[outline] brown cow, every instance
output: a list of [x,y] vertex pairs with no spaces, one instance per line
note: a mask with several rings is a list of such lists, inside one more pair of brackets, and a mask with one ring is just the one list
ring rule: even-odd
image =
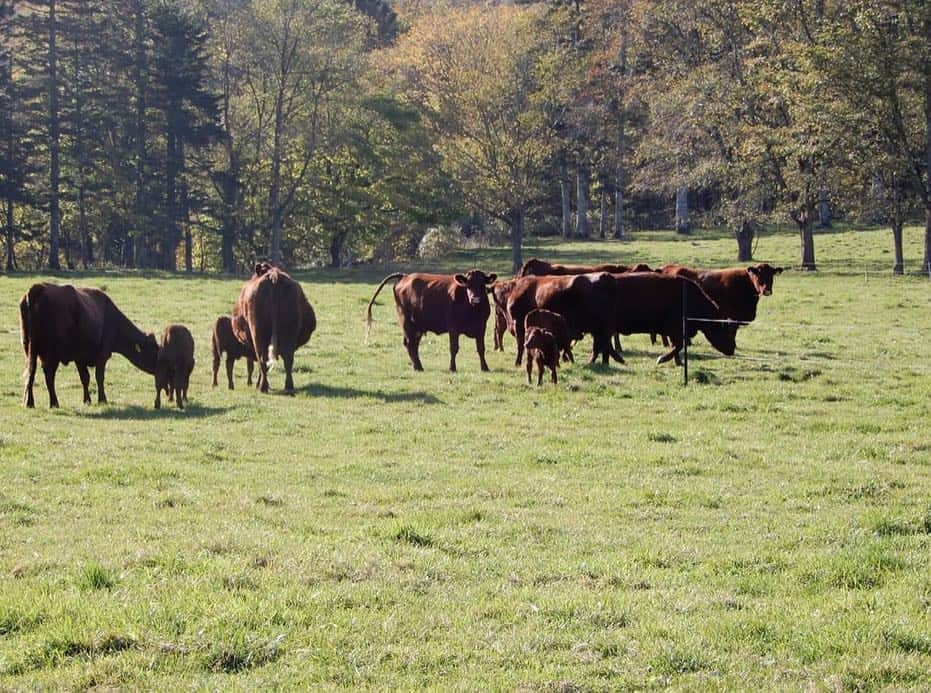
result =
[[194,353],[195,348],[193,338],[189,330],[182,325],[169,325],[164,331],[158,354],[155,376],[156,395],[155,408],[159,409],[161,405],[161,391],[165,390],[170,402],[174,397],[179,409],[183,409],[183,402],[188,399],[187,394],[190,377],[195,364]]
[[418,273],[393,273],[380,283],[368,305],[367,314],[367,330],[372,324],[372,305],[385,284],[395,279],[399,280],[393,287],[397,312],[404,336],[403,341],[414,369],[421,372],[423,368],[419,355],[419,342],[426,332],[438,334],[448,333],[450,342],[450,371],[456,372],[456,355],[459,349],[459,335],[474,338],[482,372],[489,370],[485,357],[484,337],[490,310],[487,287],[495,282],[497,276],[474,269],[465,274],[445,275]]
[[562,356],[562,360],[568,362],[574,362],[574,357],[572,351],[572,341],[566,321],[560,314],[544,309],[533,309],[525,317],[525,333],[532,327],[536,327],[546,330],[552,334],[556,341],[557,346]]
[[524,345],[527,352],[527,362],[526,366],[528,383],[532,383],[532,369],[535,362],[538,370],[538,386],[542,385],[544,370],[548,367],[551,371],[552,383],[557,384],[557,369],[559,361],[559,348],[555,337],[552,332],[540,327],[529,327],[526,332],[526,336]]
[[85,403],[90,403],[89,380],[89,367],[95,367],[99,403],[107,402],[104,385],[106,363],[114,352],[121,354],[146,373],[154,375],[159,347],[153,334],[143,333],[121,312],[107,295],[96,289],[79,289],[69,285],[61,286],[41,282],[31,286],[20,302],[22,342],[27,362],[27,381],[24,394],[24,406],[35,407],[33,390],[37,359],[41,359],[51,407],[58,407],[59,403],[55,389],[55,377],[58,366],[74,361],[82,383]]
[[285,392],[293,395],[294,387],[292,374],[294,354],[297,348],[307,343],[316,327],[315,314],[299,283],[282,270],[264,263],[258,263],[255,268],[255,273],[244,285],[233,311],[232,325],[235,338],[245,344],[250,344],[260,367],[256,385],[264,394],[268,392],[268,370],[271,363],[281,356],[285,370]]
[[[701,331],[717,350],[727,355],[733,355],[736,347],[735,342],[736,324],[717,322],[726,318],[719,307],[697,283],[682,277],[675,277],[654,273],[627,273],[615,275],[617,295],[617,311],[615,325],[617,332],[624,334],[647,333],[668,335],[674,347],[656,361],[661,364],[673,358],[680,364],[678,355],[685,341]],[[683,335],[683,310],[691,317],[709,321],[705,322],[689,322]],[[607,361],[607,355],[603,353],[603,359]]]
[[744,323],[752,322],[756,316],[757,306],[760,296],[767,296],[772,294],[775,275],[783,273],[783,268],[762,263],[745,268],[732,268],[716,270],[705,270],[689,268],[679,265],[666,265],[660,268],[660,272],[674,276],[683,276],[698,282],[709,296],[716,301],[727,318]]
[[615,332],[617,290],[614,275],[607,273],[590,274],[557,276],[527,276],[515,280],[508,297],[509,329],[514,331],[517,342],[517,354],[515,365],[521,365],[525,335],[524,321],[528,313],[537,308],[543,308],[559,314],[565,319],[571,339],[579,339],[583,334],[592,333],[596,353],[607,353],[623,364],[623,358],[610,344],[611,335]]
[[489,293],[492,299],[492,304],[495,314],[495,321],[493,329],[494,346],[494,350],[504,351],[503,344],[503,335],[508,329],[507,306],[507,297],[514,280],[496,281],[489,287]]
[[217,377],[222,353],[226,352],[226,370],[228,378],[228,389],[234,390],[233,369],[236,359],[245,357],[247,365],[247,384],[251,386],[255,357],[251,343],[247,344],[239,341],[233,333],[231,318],[227,316],[219,316],[215,322],[212,333],[212,359],[213,387],[217,386]]
[[616,264],[602,264],[591,266],[554,264],[536,258],[532,258],[525,262],[518,273],[517,277],[532,276],[560,276],[586,274],[601,272],[622,273],[630,270],[629,266]]

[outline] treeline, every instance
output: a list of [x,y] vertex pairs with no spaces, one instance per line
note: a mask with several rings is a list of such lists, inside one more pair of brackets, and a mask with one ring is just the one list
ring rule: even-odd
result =
[[0,0],[0,191],[6,269],[108,266],[235,271],[259,257],[290,265],[410,254],[427,226],[461,221],[508,230],[517,266],[527,232],[622,239],[632,226],[671,222],[682,234],[698,223],[733,230],[739,260],[751,260],[756,234],[767,223],[793,223],[799,231],[801,266],[816,269],[814,229],[834,215],[891,226],[896,273],[905,270],[901,236],[907,219],[927,218],[922,268],[931,268],[931,145],[931,6],[922,0],[705,0],[594,0],[507,5],[379,0]]

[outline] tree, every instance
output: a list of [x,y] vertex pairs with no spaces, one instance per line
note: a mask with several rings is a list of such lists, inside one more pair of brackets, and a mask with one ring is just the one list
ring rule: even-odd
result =
[[506,224],[510,231],[514,271],[522,265],[522,238],[526,219],[542,195],[544,171],[555,156],[551,126],[547,121],[541,81],[546,52],[534,30],[537,9],[511,6],[457,8],[441,15],[429,14],[421,17],[399,42],[391,64],[405,83],[401,90],[422,110],[436,137],[443,166],[467,204]]

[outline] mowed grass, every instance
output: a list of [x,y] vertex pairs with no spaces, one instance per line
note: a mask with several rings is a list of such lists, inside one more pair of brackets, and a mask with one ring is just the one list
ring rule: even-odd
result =
[[[363,344],[365,307],[377,282],[393,268],[297,273],[318,315],[318,331],[296,357],[296,397],[283,397],[281,368],[270,375],[274,393],[265,397],[244,386],[244,363],[237,364],[237,390],[210,388],[209,332],[214,317],[230,310],[243,280],[125,273],[81,274],[56,279],[105,289],[140,328],[156,332],[172,321],[189,325],[198,344],[188,410],[153,409],[154,381],[115,355],[107,372],[110,406],[84,405],[73,365],[59,370],[60,410],[50,411],[40,376],[34,412],[23,409],[17,301],[37,276],[0,277],[0,633],[0,688],[244,688],[283,687],[498,690],[609,690],[671,686],[693,689],[927,689],[931,684],[931,283],[926,276],[891,277],[888,231],[848,231],[817,236],[821,273],[787,272],[777,278],[774,295],[761,300],[758,321],[738,334],[738,358],[719,357],[700,336],[695,340],[689,388],[673,365],[655,366],[660,349],[642,335],[625,338],[626,366],[586,367],[587,340],[577,347],[578,362],[561,370],[559,385],[528,386],[508,336],[506,353],[489,353],[490,373],[480,373],[472,340],[463,340],[456,374],[448,373],[448,338],[428,337],[421,348],[426,372],[410,371],[388,287],[379,298],[371,340]],[[708,266],[732,265],[734,242],[725,236],[644,234],[627,243],[539,244],[526,252],[564,261],[680,261]],[[508,275],[508,249],[463,252],[427,266],[452,271],[476,266]],[[788,234],[764,237],[758,258],[792,267],[798,239]],[[920,257],[920,231],[909,228],[907,256]]]

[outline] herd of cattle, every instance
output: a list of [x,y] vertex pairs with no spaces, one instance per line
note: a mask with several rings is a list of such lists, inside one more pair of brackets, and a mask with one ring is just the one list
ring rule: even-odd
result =
[[[699,330],[722,354],[734,354],[737,328],[755,319],[759,296],[771,294],[775,276],[783,270],[768,264],[718,270],[698,270],[671,264],[654,270],[645,265],[568,266],[533,259],[525,263],[515,278],[498,282],[497,276],[474,269],[465,274],[445,275],[418,273],[389,275],[378,286],[367,307],[367,327],[371,328],[373,304],[382,288],[391,280],[404,343],[414,370],[423,370],[418,344],[427,332],[450,335],[450,371],[455,371],[460,335],[474,339],[482,371],[488,371],[484,342],[487,323],[494,305],[494,348],[503,351],[503,333],[510,332],[517,340],[516,365],[520,365],[526,349],[528,382],[536,363],[540,385],[547,367],[555,384],[559,360],[573,360],[572,343],[590,333],[594,345],[590,360],[623,360],[618,334],[647,333],[672,346],[658,361],[679,360],[679,351]],[[101,290],[42,283],[32,285],[20,301],[22,342],[27,364],[24,404],[34,408],[33,389],[37,364],[41,360],[51,408],[59,405],[54,381],[58,365],[75,362],[83,387],[85,404],[91,402],[89,367],[95,367],[99,403],[106,402],[104,379],[106,364],[113,352],[123,355],[138,368],[154,376],[158,409],[162,390],[182,409],[194,363],[194,340],[189,330],[181,325],[168,325],[159,344],[154,335],[141,332]],[[251,386],[254,362],[258,362],[257,388],[268,392],[268,368],[280,355],[285,369],[285,393],[294,392],[292,372],[295,349],[307,343],[316,327],[316,316],[299,283],[277,267],[262,261],[242,288],[231,317],[217,318],[212,335],[213,383],[216,387],[221,356],[225,351],[228,386],[233,389],[233,363],[245,357]]]

